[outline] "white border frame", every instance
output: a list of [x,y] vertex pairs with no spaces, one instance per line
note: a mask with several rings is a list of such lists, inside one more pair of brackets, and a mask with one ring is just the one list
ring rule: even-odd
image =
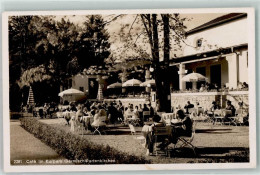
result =
[[[54,11],[34,11],[12,12],[4,12],[2,16],[2,34],[3,38],[2,42],[3,50],[3,62],[2,66],[3,72],[3,116],[4,158],[4,168],[5,172],[59,172],[63,171],[69,172],[73,171],[77,172],[84,171],[121,171],[160,170],[178,170],[201,169],[229,169],[256,168],[256,110],[255,67],[255,13],[254,8],[200,8],[196,9],[157,9],[143,10],[145,9],[137,10],[98,10]],[[248,14],[247,18],[248,20],[248,44],[249,70],[249,104],[250,108],[249,110],[250,116],[249,120],[250,124],[249,133],[250,163],[219,163],[181,164],[155,164],[133,165],[134,164],[126,165],[54,165],[20,166],[14,166],[10,165],[10,128],[9,105],[9,83],[8,38],[8,16],[17,15],[75,15],[98,14],[123,14],[158,13],[184,13],[188,14],[195,13],[229,13],[232,12],[243,12]]]

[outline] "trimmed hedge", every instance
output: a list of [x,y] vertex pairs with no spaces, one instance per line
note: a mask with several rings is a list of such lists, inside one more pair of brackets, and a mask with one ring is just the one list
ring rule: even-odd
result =
[[[59,154],[71,160],[115,160],[112,162],[96,162],[93,164],[105,164],[109,163],[118,164],[141,164],[150,163],[150,161],[145,159],[144,157],[140,157],[131,155],[117,150],[109,146],[99,145],[89,141],[81,137],[70,132],[64,130],[60,128],[56,128],[50,125],[43,123],[32,117],[25,117],[20,119],[22,127],[29,132],[51,147]],[[81,162],[79,163],[83,164],[91,164],[87,161]]]

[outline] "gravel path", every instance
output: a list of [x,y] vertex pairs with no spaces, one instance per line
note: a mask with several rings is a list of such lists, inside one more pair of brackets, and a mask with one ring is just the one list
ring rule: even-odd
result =
[[10,126],[10,160],[12,165],[31,165],[48,164],[52,165],[54,163],[51,161],[58,161],[62,160],[63,161],[58,164],[63,164],[68,160],[56,153],[54,150],[25,130],[20,126],[20,122],[16,120],[17,121],[11,121]]

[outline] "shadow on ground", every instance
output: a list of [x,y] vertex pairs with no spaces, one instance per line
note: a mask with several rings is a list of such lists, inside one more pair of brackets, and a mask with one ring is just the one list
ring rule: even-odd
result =
[[[248,148],[240,147],[201,147],[195,148],[196,155],[192,149],[187,147],[183,148],[178,148],[178,147],[174,149],[170,149],[170,157],[181,158],[202,158],[206,159],[225,158],[232,156],[248,156],[249,154],[249,149]],[[248,155],[244,155],[247,154],[248,154]]]
[[220,134],[233,133],[238,133],[236,132],[232,132],[231,133],[232,129],[223,129],[219,128],[221,129],[195,129],[197,130],[194,132],[199,133],[216,134]]

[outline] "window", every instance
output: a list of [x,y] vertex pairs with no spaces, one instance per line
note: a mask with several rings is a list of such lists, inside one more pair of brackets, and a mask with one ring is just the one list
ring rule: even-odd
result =
[[79,90],[83,92],[84,92],[84,87],[79,87]]
[[201,47],[202,45],[202,39],[198,39],[196,42],[196,47]]

